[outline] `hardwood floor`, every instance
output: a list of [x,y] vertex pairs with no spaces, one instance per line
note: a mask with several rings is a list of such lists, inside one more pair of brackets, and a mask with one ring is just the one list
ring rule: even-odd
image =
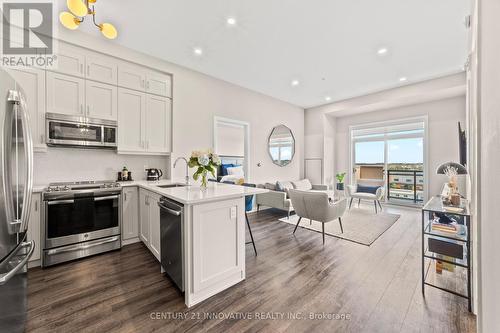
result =
[[[389,208],[392,212],[401,213],[401,218],[370,247],[327,236],[324,247],[319,233],[300,228],[292,237],[293,226],[276,221],[285,214],[271,210],[249,215],[259,256],[255,257],[251,244],[246,247],[246,280],[188,310],[181,296],[165,276],[159,273],[159,263],[142,244],[129,245],[118,251],[45,269],[34,268],[29,271],[28,317],[27,332],[242,332],[286,332],[475,332],[476,317],[468,313],[466,300],[427,287],[425,300],[421,295],[420,274],[420,216],[418,211]],[[310,314],[323,315],[332,314],[347,315],[349,319],[309,318]],[[252,315],[252,319],[239,317]]]

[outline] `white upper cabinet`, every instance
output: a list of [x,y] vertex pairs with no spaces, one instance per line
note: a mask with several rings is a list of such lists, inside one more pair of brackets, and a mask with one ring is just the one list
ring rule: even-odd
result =
[[85,77],[85,50],[81,48],[62,42],[58,42],[57,57],[54,63],[54,67],[47,68],[57,72],[75,76],[80,77]]
[[117,87],[112,85],[86,80],[86,117],[93,118],[117,121],[117,102],[118,104],[117,95]]
[[146,70],[140,66],[136,66],[129,64],[123,62],[119,64],[118,69],[118,85],[121,87],[132,89],[140,91],[145,91],[146,74]]
[[118,151],[126,153],[135,152],[143,152],[145,148],[144,145],[145,138],[144,131],[145,127],[144,122],[146,104],[145,106],[146,95],[145,93],[128,89],[118,88],[118,106],[119,110],[118,115]]
[[91,53],[86,53],[86,78],[89,79],[105,83],[116,85],[117,83],[117,78],[118,68],[116,59],[99,54]]
[[20,86],[24,92],[30,119],[31,130],[33,139],[33,146],[35,151],[46,151],[45,136],[45,71],[40,69],[34,68],[29,69],[23,68],[17,69],[8,69],[8,73],[13,77]]
[[58,113],[62,114],[84,116],[85,114],[84,110],[85,98],[85,80],[75,77],[52,72],[47,72],[47,85],[46,90],[47,112],[50,113]]
[[146,151],[153,153],[167,153],[171,151],[171,100],[168,98],[147,94],[146,97]]
[[148,71],[146,74],[146,93],[154,94],[167,97],[171,97],[171,76],[166,74],[161,73],[152,71]]

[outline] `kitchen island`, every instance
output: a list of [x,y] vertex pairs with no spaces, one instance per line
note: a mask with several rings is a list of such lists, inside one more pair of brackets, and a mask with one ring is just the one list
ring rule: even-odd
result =
[[[168,265],[172,264],[169,258],[165,259],[165,251],[177,246],[181,246],[182,264],[182,274],[181,283],[176,283],[184,292],[186,306],[190,307],[240,282],[245,279],[245,196],[268,192],[268,190],[210,182],[207,189],[203,190],[197,185],[186,186],[181,182],[164,180],[162,181],[151,181],[123,182],[124,191],[131,186],[138,187],[140,192],[139,199],[139,211],[140,239],[144,242],[162,263],[162,270],[169,270]],[[160,217],[160,205],[165,198],[179,207],[181,214],[173,212],[181,222],[179,240],[165,234],[172,227],[164,228],[167,218],[163,210]],[[146,224],[146,220],[159,220],[159,224],[155,228],[154,223]],[[174,276],[170,277],[175,280]]]

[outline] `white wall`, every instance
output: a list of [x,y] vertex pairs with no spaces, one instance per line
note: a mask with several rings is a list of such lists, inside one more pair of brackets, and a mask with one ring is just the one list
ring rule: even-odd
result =
[[430,102],[408,106],[350,116],[339,117],[336,119],[335,142],[335,169],[338,172],[349,172],[350,153],[349,146],[349,126],[385,121],[424,116],[428,116],[428,149],[429,193],[430,196],[437,194],[441,191],[443,183],[447,180],[445,176],[435,174],[435,171],[440,164],[449,161],[459,161],[459,148],[457,122],[460,121],[464,127],[465,119],[465,96],[462,96],[438,101]]
[[500,44],[498,40],[500,28],[500,2],[496,0],[484,0],[479,2],[479,125],[480,131],[479,142],[479,181],[479,234],[480,279],[479,322],[480,332],[489,333],[500,332],[500,207],[499,203],[500,175],[500,74]]
[[456,97],[465,95],[465,77],[464,72],[452,75],[407,85],[392,89],[337,102],[305,110],[305,131],[304,135],[305,147],[305,158],[319,158],[323,160],[324,184],[332,184],[334,174],[342,170],[336,170],[336,163],[332,160],[336,154],[334,150],[339,145],[334,142],[336,138],[333,128],[338,128],[333,118],[363,114],[375,113],[381,110],[386,110]]
[[[249,90],[123,47],[99,36],[95,37],[82,32],[59,29],[60,39],[85,47],[173,74],[173,148],[172,161],[179,156],[188,156],[192,151],[211,147],[213,139],[213,117],[219,116],[250,122],[250,141],[251,145],[250,158],[250,181],[256,182],[281,179],[296,179],[301,176],[303,167],[304,127],[304,109]],[[87,151],[54,151],[50,149],[48,154],[36,154],[35,159],[36,182],[42,184],[54,179],[59,180],[108,177],[126,165],[137,175],[143,164],[158,165],[170,165],[171,161],[165,158],[121,156],[107,152]],[[296,141],[296,154],[292,163],[284,168],[273,165],[267,152],[267,140],[272,128],[279,124],[284,124],[293,130]],[[184,177],[184,166],[172,171],[175,179]],[[83,157],[95,163],[77,163]],[[256,167],[260,161],[262,166]]]

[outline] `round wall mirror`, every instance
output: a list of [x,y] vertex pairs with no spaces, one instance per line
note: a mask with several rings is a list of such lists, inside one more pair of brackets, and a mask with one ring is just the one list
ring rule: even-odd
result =
[[291,163],[293,159],[295,152],[295,140],[292,131],[287,126],[283,125],[278,125],[272,129],[268,142],[268,150],[273,163],[277,165],[282,167],[287,165]]

